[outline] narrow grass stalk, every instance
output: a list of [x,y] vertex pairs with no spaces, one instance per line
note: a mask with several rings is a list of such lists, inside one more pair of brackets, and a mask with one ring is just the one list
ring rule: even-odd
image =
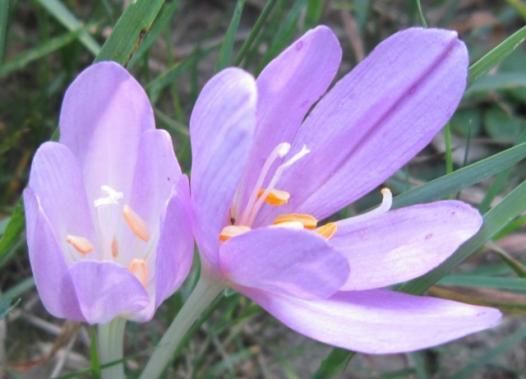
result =
[[100,364],[104,367],[101,373],[101,379],[125,379],[124,366],[122,361],[123,357],[123,349],[124,335],[126,320],[122,318],[116,318],[109,323],[99,325],[98,330],[98,351]]
[[223,283],[203,272],[198,283],[165,333],[154,351],[142,373],[139,379],[155,379],[159,377],[169,363],[173,358],[174,354],[184,340],[186,334],[204,311],[210,306],[217,297],[225,288]]

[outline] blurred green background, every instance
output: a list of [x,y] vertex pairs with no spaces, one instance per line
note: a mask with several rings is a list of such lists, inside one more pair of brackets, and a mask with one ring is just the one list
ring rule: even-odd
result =
[[[67,84],[94,59],[115,59],[126,65],[146,89],[155,108],[158,127],[167,129],[174,137],[176,153],[186,171],[191,167],[187,125],[192,106],[201,87],[215,72],[229,65],[240,65],[256,75],[266,63],[308,28],[321,23],[329,25],[337,33],[345,53],[339,75],[345,74],[381,40],[402,28],[424,24],[456,30],[469,47],[472,65],[470,84],[460,107],[444,132],[423,152],[386,184],[400,195],[397,205],[454,196],[477,206],[486,217],[488,227],[439,272],[402,288],[419,293],[440,279],[429,291],[432,295],[499,307],[507,313],[500,327],[424,352],[384,357],[355,355],[317,343],[291,332],[247,300],[229,292],[210,312],[210,319],[196,328],[195,334],[168,369],[166,378],[526,378],[526,238],[523,211],[526,207],[526,191],[524,187],[526,147],[526,47],[520,44],[526,37],[526,1],[452,0],[433,1],[327,0],[243,0],[239,1],[199,0],[162,1],[0,0],[0,378],[97,377],[97,363],[90,345],[91,328],[50,317],[43,308],[34,289],[27,257],[18,199],[26,182],[31,158],[38,145],[54,136],[62,97]],[[183,290],[163,305],[152,322],[146,325],[130,324],[127,336],[126,361],[131,378],[138,374],[144,362],[196,280],[192,276]],[[353,214],[379,201],[376,193],[345,209],[344,214]]]

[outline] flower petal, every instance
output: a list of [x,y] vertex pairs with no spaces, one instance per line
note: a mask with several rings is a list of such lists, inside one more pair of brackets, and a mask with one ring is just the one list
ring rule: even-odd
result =
[[222,71],[211,79],[204,87],[194,107],[190,122],[190,132],[192,148],[192,164],[191,181],[192,199],[196,222],[195,232],[201,251],[207,262],[214,265],[217,263],[218,237],[221,229],[226,224],[233,197],[246,164],[249,151],[252,144],[255,127],[256,100],[257,94],[255,81],[251,75],[239,69],[230,68]]
[[464,304],[430,297],[416,296],[381,290],[341,292],[326,300],[305,300],[282,294],[270,294],[254,290],[242,290],[247,295],[287,326],[300,333],[327,344],[363,353],[376,354],[398,353],[414,351],[438,345],[497,325],[501,317],[501,313],[495,309]]
[[54,142],[46,142],[39,147],[32,162],[28,186],[38,196],[40,204],[58,241],[60,247],[64,248],[67,235],[81,236],[94,242],[94,233],[91,212],[86,197],[83,180],[78,162],[69,149],[64,145]]
[[35,282],[39,295],[46,310],[54,316],[73,320],[84,321],[76,296],[64,257],[64,253],[56,239],[54,233],[37,197],[31,188],[27,188],[24,192],[24,201],[26,224],[26,229],[29,257]]
[[424,274],[444,261],[463,243],[479,230],[483,221],[478,211],[467,204],[457,201],[440,201],[428,204],[412,206],[391,211],[362,222],[355,222],[352,218],[338,222],[338,230],[335,236],[330,240],[330,244],[347,258],[352,272],[342,290],[360,290],[384,287],[409,280]]
[[149,304],[149,298],[147,292],[138,280],[127,270],[121,266],[109,261],[100,262],[96,261],[81,261],[71,266],[70,272],[81,310],[87,322],[91,324],[97,324],[109,322],[115,317],[120,316],[133,319],[133,314],[139,312]]
[[119,64],[112,62],[101,62],[90,66],[81,73],[68,88],[63,101],[60,118],[60,142],[68,146],[79,160],[84,176],[89,200],[92,201],[101,196],[100,185],[108,185],[118,191],[124,192],[126,201],[131,188],[140,138],[144,130],[151,129],[155,126],[152,108],[144,91],[138,82]]
[[465,46],[453,31],[434,29],[411,28],[395,34],[376,47],[372,53],[340,81],[335,86],[316,106],[300,129],[289,154],[293,154],[306,145],[312,152],[289,169],[283,177],[279,187],[290,192],[292,196],[288,206],[280,211],[310,213],[321,219],[328,216],[372,190],[406,163],[426,146],[452,115],[458,104],[465,89],[468,63],[468,54]]
[[192,264],[193,256],[193,239],[190,219],[188,179],[186,177],[182,177],[174,193],[168,202],[161,227],[161,233],[157,249],[156,264],[156,307],[177,290],[189,273]]
[[278,228],[260,228],[233,238],[222,245],[220,252],[220,265],[224,276],[230,281],[241,286],[260,289],[271,292],[284,293],[304,298],[327,297],[338,290],[348,277],[349,270],[345,259],[332,249],[324,239],[311,232]]
[[172,140],[169,134],[163,130],[149,130],[142,134],[139,147],[138,160],[135,170],[132,194],[131,197],[131,205],[135,212],[137,212],[146,223],[153,228],[157,229],[160,221],[160,216],[163,212],[175,186],[179,181],[181,177],[181,170],[174,152]]
[[244,179],[245,202],[251,192],[266,159],[277,145],[283,142],[291,142],[309,109],[325,92],[336,74],[341,60],[341,48],[336,37],[330,28],[322,25],[310,30],[292,44],[277,57],[269,63],[257,78],[258,96],[258,116],[255,140]]

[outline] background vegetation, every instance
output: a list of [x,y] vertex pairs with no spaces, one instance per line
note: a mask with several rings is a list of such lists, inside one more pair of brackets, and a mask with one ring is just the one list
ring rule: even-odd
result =
[[[526,202],[525,168],[522,161],[526,156],[526,49],[521,43],[526,36],[526,1],[443,0],[418,2],[411,0],[240,0],[236,1],[190,0],[83,1],[79,0],[0,0],[0,376],[12,378],[73,378],[96,377],[100,368],[90,342],[93,331],[88,327],[50,317],[42,308],[33,284],[27,258],[19,196],[26,182],[31,158],[38,145],[55,136],[60,104],[66,86],[81,70],[95,60],[114,59],[127,66],[146,89],[155,107],[158,126],[169,130],[174,138],[178,157],[187,171],[190,166],[187,122],[192,106],[203,83],[221,68],[235,64],[257,74],[267,62],[307,29],[319,23],[329,24],[338,35],[344,49],[344,59],[339,76],[347,72],[382,39],[406,26],[425,25],[456,29],[469,48],[472,63],[469,88],[455,117],[433,144],[386,184],[397,193],[396,206],[454,196],[476,205],[485,216],[486,227],[446,262],[428,275],[402,286],[403,290],[499,307],[507,313],[501,327],[450,344],[414,354],[380,357],[364,356],[328,347],[292,333],[246,299],[230,292],[210,309],[210,319],[194,328],[195,334],[169,367],[166,378],[526,378],[526,234],[524,229]],[[127,335],[126,361],[130,378],[138,374],[144,362],[195,282],[195,274],[181,291],[163,305],[152,322],[145,325],[131,324]],[[373,194],[344,211],[349,214],[362,210],[378,200]]]

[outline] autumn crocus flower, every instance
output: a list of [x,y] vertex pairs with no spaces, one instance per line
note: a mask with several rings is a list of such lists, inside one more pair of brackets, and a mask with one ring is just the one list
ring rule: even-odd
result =
[[230,286],[252,299],[290,328],[325,343],[367,353],[390,353],[412,351],[442,343],[495,325],[501,316],[497,310],[427,297],[412,296],[389,290],[390,286],[418,277],[441,263],[480,228],[483,219],[476,210],[459,201],[443,201],[391,210],[391,193],[384,188],[382,204],[368,213],[334,222],[325,219],[379,186],[427,145],[456,109],[466,86],[468,59],[466,48],[453,31],[434,29],[411,28],[395,34],[377,46],[371,54],[326,93],[338,69],[341,57],[341,49],[335,36],[327,27],[321,26],[309,31],[270,63],[256,79],[240,69],[230,68],[219,73],[206,84],[193,110],[190,127],[193,156],[191,179],[192,204],[195,215],[195,233],[204,263],[204,276]]
[[60,142],[46,142],[37,151],[32,164],[29,182],[24,194],[30,262],[39,294],[46,309],[56,317],[85,321],[91,324],[107,322],[117,317],[140,321],[149,321],[158,305],[176,290],[188,273],[192,260],[192,239],[188,219],[188,184],[178,165],[168,133],[156,129],[151,106],[142,88],[128,72],[116,63],[102,62],[91,66],[82,72],[70,86],[65,95],[60,116]]

